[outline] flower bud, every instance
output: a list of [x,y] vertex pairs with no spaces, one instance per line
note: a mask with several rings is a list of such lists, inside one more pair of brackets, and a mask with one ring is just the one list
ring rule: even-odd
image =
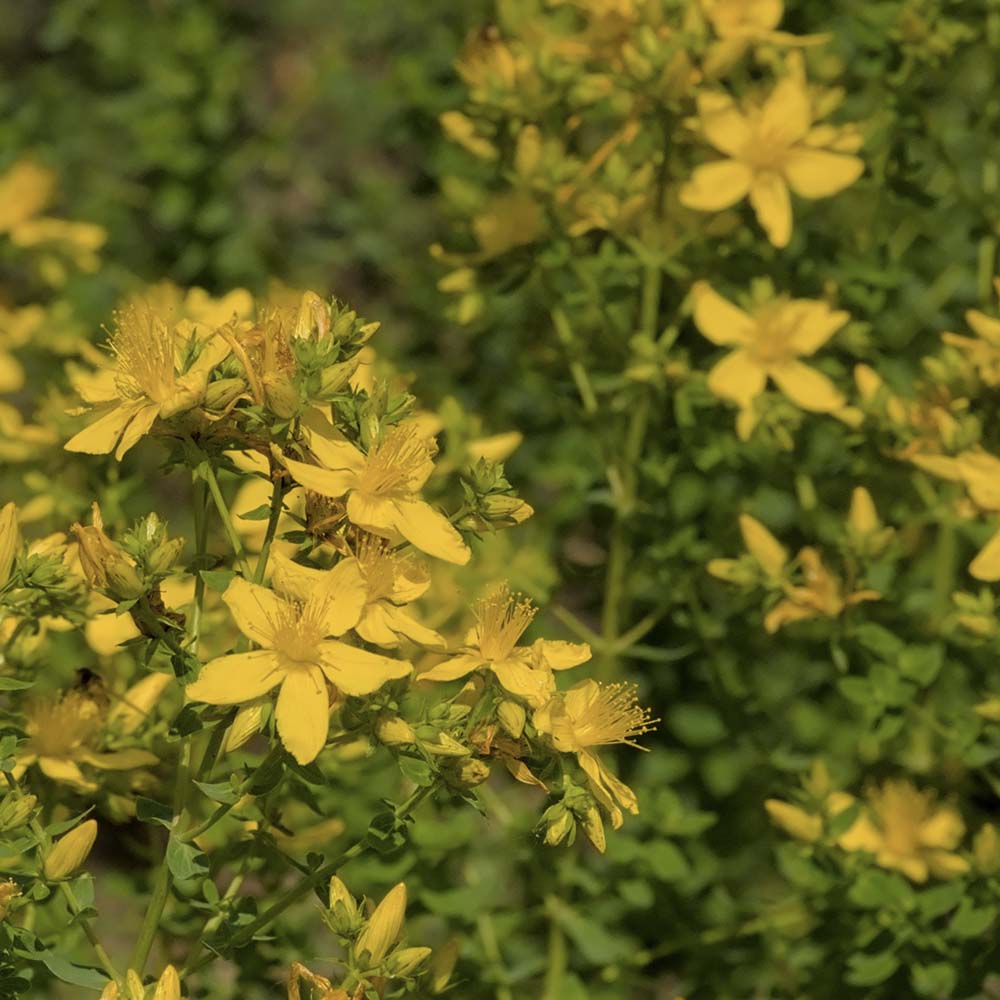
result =
[[502,727],[513,739],[519,739],[523,733],[526,720],[526,710],[522,705],[511,700],[505,700],[498,705],[497,716]]
[[246,391],[246,385],[243,379],[233,377],[216,380],[209,384],[206,390],[204,401],[204,408],[210,411],[217,412],[224,411]]
[[0,921],[5,919],[9,911],[12,900],[20,895],[20,890],[16,882],[12,880],[0,881]]
[[43,873],[50,882],[68,878],[81,868],[86,861],[95,842],[97,833],[97,823],[93,820],[87,820],[62,837],[54,846],[43,863]]
[[405,883],[399,883],[387,893],[372,914],[357,941],[355,953],[370,967],[379,964],[398,937],[402,928],[407,898]]
[[222,744],[222,753],[230,753],[243,745],[260,729],[263,710],[263,705],[259,703],[255,704],[251,703],[240,707],[233,722],[227,731]]
[[0,804],[0,832],[6,832],[16,829],[24,824],[33,812],[38,799],[33,795],[16,796],[9,793]]
[[389,746],[415,743],[415,734],[411,726],[403,719],[397,716],[385,716],[378,721],[376,728],[376,735],[380,742]]
[[153,1000],[181,1000],[179,973],[172,964],[168,964],[161,975],[153,996]]
[[145,992],[140,976],[132,969],[128,969],[126,975],[126,987],[128,1000],[144,1000]]
[[783,801],[774,799],[769,799],[763,804],[773,822],[793,837],[809,842],[816,842],[821,835],[823,826],[821,817],[808,814],[804,810]]
[[295,338],[309,338],[314,333],[320,338],[324,337],[330,332],[330,310],[328,306],[319,295],[311,291],[306,291],[301,299],[293,332]]
[[347,935],[353,932],[356,928],[360,911],[356,900],[339,877],[335,875],[330,878],[328,897],[328,907],[332,921],[333,929],[340,934]]
[[184,546],[184,539],[179,537],[169,540],[165,540],[155,547],[148,555],[145,563],[150,572],[159,576],[167,575],[173,567]]
[[433,994],[439,994],[447,988],[454,970],[458,958],[460,943],[458,937],[452,937],[441,947],[434,952],[430,965],[430,989]]
[[456,757],[457,756],[466,756],[470,754],[470,749],[445,733],[439,733],[435,743],[425,743],[424,748],[429,752],[435,755]]
[[326,398],[333,395],[343,389],[357,370],[360,364],[360,355],[355,355],[354,357],[346,361],[331,365],[324,369],[320,377],[320,398]]
[[1000,837],[995,826],[990,823],[985,823],[973,839],[973,854],[977,868],[985,874],[990,875],[1000,872]]
[[8,502],[0,511],[0,586],[4,585],[10,577],[15,554],[20,546],[20,538],[17,520],[17,510],[14,502]]
[[549,820],[546,829],[544,840],[545,844],[551,846],[556,846],[568,837],[575,829],[575,821],[571,813],[562,806],[558,806]]
[[268,374],[263,378],[265,400],[269,408],[281,418],[292,418],[299,412],[301,405],[300,394],[292,379],[284,374]]
[[453,760],[448,762],[449,766],[445,772],[444,776],[452,786],[463,790],[475,787],[488,780],[490,773],[490,766],[483,760],[470,758],[463,760]]
[[394,978],[404,978],[410,976],[430,955],[432,950],[428,947],[407,947],[393,953],[388,960],[387,965],[390,976]]

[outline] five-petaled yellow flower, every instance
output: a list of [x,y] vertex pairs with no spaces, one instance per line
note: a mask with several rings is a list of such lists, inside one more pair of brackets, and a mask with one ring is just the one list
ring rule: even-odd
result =
[[[825,302],[780,296],[757,306],[752,313],[745,312],[715,292],[707,282],[699,281],[692,288],[695,322],[702,334],[713,343],[732,348],[731,352],[715,364],[708,376],[709,389],[717,396],[735,403],[747,414],[754,400],[763,392],[769,379],[773,380],[784,395],[801,408],[812,412],[833,413],[843,409],[847,402],[829,378],[800,360],[813,354],[850,319],[847,312],[830,308]],[[740,420],[741,437],[748,436],[747,422]]]
[[779,81],[765,101],[738,108],[731,96],[717,91],[704,91],[698,95],[698,120],[703,136],[727,158],[698,166],[680,192],[681,203],[690,209],[713,212],[728,208],[747,196],[772,245],[786,247],[792,233],[792,212],[789,188],[802,198],[815,199],[830,196],[853,184],[864,170],[864,161],[853,155],[862,143],[856,130],[816,124],[805,80],[795,71]]
[[965,833],[965,825],[959,812],[951,806],[937,804],[932,791],[920,791],[907,781],[888,781],[880,788],[874,787],[867,790],[866,797],[869,810],[863,813],[846,834],[839,838],[838,843],[844,850],[869,852],[874,855],[876,863],[882,867],[900,871],[914,882],[923,883],[932,875],[939,878],[949,878],[967,871],[970,867],[965,859],[955,853]]
[[351,523],[364,530],[394,542],[404,538],[423,552],[453,563],[464,564],[470,559],[470,550],[449,520],[422,499],[419,492],[434,469],[430,448],[413,426],[397,425],[389,429],[381,441],[372,444],[367,454],[345,439],[314,432],[310,437],[310,448],[319,464],[315,465],[282,457],[282,461],[295,480],[310,491],[334,498],[346,497],[346,514]]
[[474,607],[477,624],[467,634],[462,652],[418,675],[421,680],[450,681],[481,669],[490,669],[505,689],[535,707],[543,705],[556,690],[552,671],[572,668],[590,659],[590,645],[540,639],[530,646],[517,646],[518,641],[530,624],[537,611],[528,599],[518,599],[504,583],[488,597],[478,600]]
[[638,804],[634,792],[608,769],[593,752],[593,748],[604,745],[623,744],[642,749],[634,740],[652,729],[655,721],[648,710],[638,704],[635,685],[600,684],[592,680],[585,680],[563,693],[557,694],[533,713],[533,721],[539,732],[548,734],[554,746],[562,752],[574,753],[588,778],[594,795],[610,815],[614,828],[620,828],[623,818],[619,805],[633,814],[638,814]]
[[217,705],[230,705],[256,700],[280,685],[276,709],[276,724],[282,743],[300,764],[312,761],[323,748],[328,734],[330,705],[327,683],[342,694],[354,696],[368,695],[390,680],[406,676],[413,669],[409,662],[376,655],[336,639],[356,624],[367,595],[359,574],[333,570],[326,574],[326,580],[314,587],[305,602],[284,599],[272,591],[237,577],[222,596],[242,633],[262,648],[221,656],[205,664],[198,679],[186,688],[190,699]]
[[114,453],[118,460],[150,430],[157,419],[166,419],[194,408],[203,400],[211,370],[229,354],[229,345],[222,338],[212,337],[202,347],[196,359],[184,372],[180,370],[187,346],[171,327],[148,306],[134,303],[119,313],[110,346],[115,358],[115,365],[91,375],[75,375],[74,386],[85,402],[92,405],[99,418],[66,442],[66,450],[91,454]]

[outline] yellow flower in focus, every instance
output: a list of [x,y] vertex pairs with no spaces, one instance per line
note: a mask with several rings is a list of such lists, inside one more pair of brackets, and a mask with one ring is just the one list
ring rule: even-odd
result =
[[262,648],[218,657],[205,664],[198,679],[186,688],[190,699],[216,705],[230,705],[254,701],[280,686],[275,715],[279,737],[286,749],[303,765],[315,759],[325,744],[328,732],[330,705],[327,682],[339,693],[355,696],[370,694],[389,680],[405,676],[413,670],[410,663],[373,654],[329,636],[341,636],[356,624],[365,600],[365,588],[335,570],[327,573],[325,582],[313,588],[305,602],[285,600],[272,591],[236,577],[222,596],[242,633]]
[[458,679],[478,670],[489,669],[505,689],[535,707],[544,705],[556,690],[552,671],[570,669],[590,659],[591,651],[589,645],[539,639],[529,647],[517,646],[518,641],[531,623],[537,611],[528,599],[518,599],[504,583],[487,597],[476,602],[474,609],[477,625],[467,634],[462,652],[421,673],[418,679],[443,682]]
[[345,439],[334,439],[315,432],[310,436],[310,448],[320,464],[312,465],[282,456],[281,460],[297,482],[314,492],[333,498],[346,497],[346,513],[350,522],[368,532],[387,538],[393,543],[404,538],[423,552],[454,563],[465,564],[471,556],[470,549],[449,521],[420,497],[419,492],[433,470],[430,447],[411,426],[397,425],[389,429],[381,441],[372,445],[367,455]]
[[223,339],[215,337],[206,342],[194,362],[183,372],[178,371],[186,346],[162,318],[146,305],[130,305],[116,316],[117,324],[110,342],[116,365],[89,376],[75,376],[74,386],[85,402],[92,405],[98,418],[66,443],[66,450],[91,454],[114,453],[118,460],[150,430],[158,418],[166,419],[194,408],[203,400],[211,370],[229,354],[229,347]]
[[43,774],[55,781],[63,782],[84,791],[92,791],[98,786],[84,775],[80,764],[103,770],[127,771],[157,764],[158,758],[146,750],[131,748],[101,752],[99,748],[106,718],[102,708],[92,697],[81,691],[71,690],[60,698],[39,700],[28,704],[25,710],[27,741],[15,751],[14,777],[19,779],[30,766],[37,765]]
[[887,781],[883,786],[869,788],[865,794],[868,810],[837,843],[847,851],[864,851],[874,855],[876,863],[882,867],[899,871],[915,882],[924,883],[930,875],[944,879],[969,871],[968,862],[956,853],[965,833],[965,824],[955,807],[937,805],[933,791],[919,791],[908,781]]
[[751,315],[717,294],[707,282],[699,281],[692,288],[695,322],[702,334],[714,344],[733,349],[711,369],[708,378],[709,388],[716,396],[735,403],[746,413],[771,379],[796,406],[811,412],[832,413],[846,406],[846,400],[827,377],[800,360],[813,354],[850,319],[846,311],[832,310],[825,302],[778,297],[755,308]]
[[713,212],[728,208],[749,196],[750,202],[771,243],[778,248],[788,245],[792,230],[792,212],[789,188],[802,198],[815,199],[833,195],[857,181],[864,169],[863,161],[852,154],[862,145],[857,131],[814,124],[814,114],[804,79],[795,71],[779,81],[764,102],[745,105],[740,109],[729,95],[715,91],[704,91],[698,95],[698,122],[703,136],[727,158],[698,166],[680,192],[681,203],[692,210]]
[[533,722],[539,732],[548,734],[556,749],[565,753],[574,753],[581,767],[587,775],[594,795],[609,814],[615,830],[622,825],[621,806],[633,814],[638,814],[638,803],[633,791],[603,765],[592,749],[604,745],[624,744],[641,749],[634,739],[654,729],[655,722],[649,710],[638,705],[635,685],[602,684],[586,679],[563,693],[557,694],[533,713]]

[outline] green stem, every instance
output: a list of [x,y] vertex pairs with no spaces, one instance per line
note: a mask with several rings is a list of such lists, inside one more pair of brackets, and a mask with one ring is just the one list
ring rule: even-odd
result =
[[201,564],[207,549],[207,485],[203,479],[194,476],[194,508],[196,555],[194,609],[189,622],[190,648],[192,653],[196,653],[199,640],[206,585],[201,571],[205,568]]
[[[76,897],[71,886],[63,880],[59,885],[60,892],[64,898],[71,913],[90,943],[99,962],[106,973],[122,990],[124,981],[111,960],[109,955],[100,942],[93,927],[87,918],[82,915],[82,907]],[[51,845],[49,836],[37,819],[31,818],[29,822],[29,828],[38,841],[44,855],[48,854]],[[4,772],[4,777],[13,794],[19,801],[23,800],[23,793],[18,783],[9,772]]]
[[583,364],[573,356],[577,350],[577,344],[576,339],[565,313],[559,309],[554,309],[551,314],[555,331],[560,342],[566,350],[570,372],[573,378],[582,401],[585,413],[592,415],[598,411],[598,403],[586,369]]
[[547,965],[543,993],[543,1000],[559,1000],[562,996],[563,977],[566,969],[567,959],[567,952],[565,938],[562,930],[554,916],[549,912],[549,928]]
[[232,517],[221,491],[213,468],[207,457],[199,467],[208,487],[235,556],[246,579],[251,579],[249,567],[241,541],[232,521]]
[[269,516],[266,532],[254,574],[253,582],[259,584],[263,581],[271,547],[282,512],[285,491],[283,479],[276,480],[272,480],[272,493]]

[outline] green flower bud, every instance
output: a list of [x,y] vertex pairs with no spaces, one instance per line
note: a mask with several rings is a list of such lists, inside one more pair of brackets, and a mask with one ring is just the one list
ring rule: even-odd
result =
[[205,394],[204,405],[205,409],[215,412],[224,411],[238,399],[246,390],[246,384],[242,378],[231,377],[217,380],[209,384]]
[[33,795],[16,796],[11,794],[6,796],[0,804],[0,832],[8,832],[24,825],[33,812],[38,799]]
[[409,976],[430,956],[432,949],[425,947],[409,947],[401,949],[390,956],[387,962],[387,967],[390,977],[397,978],[404,978]]

